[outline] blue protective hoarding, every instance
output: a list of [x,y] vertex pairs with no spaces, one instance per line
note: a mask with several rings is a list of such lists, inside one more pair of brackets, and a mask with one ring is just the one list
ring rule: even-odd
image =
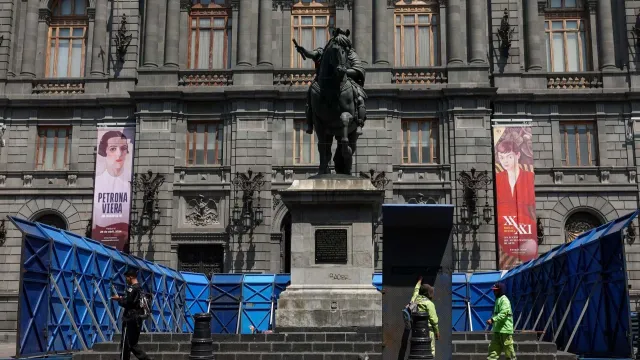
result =
[[587,358],[629,358],[633,356],[631,335],[630,312],[624,237],[623,232],[638,215],[636,211],[578,236],[573,242],[556,247],[546,254],[507,273],[505,281],[508,285],[508,296],[515,302],[514,315],[517,330],[538,330],[543,340],[555,342],[559,349]]

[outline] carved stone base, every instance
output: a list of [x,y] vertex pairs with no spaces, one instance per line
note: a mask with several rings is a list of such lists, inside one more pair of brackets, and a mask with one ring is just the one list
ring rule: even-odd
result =
[[330,328],[359,326],[360,327],[382,327],[382,294],[371,285],[290,285],[280,296],[276,313],[276,327],[297,327]]

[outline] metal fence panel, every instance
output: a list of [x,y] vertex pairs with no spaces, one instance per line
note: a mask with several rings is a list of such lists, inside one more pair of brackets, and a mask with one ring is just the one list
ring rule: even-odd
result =
[[238,332],[239,316],[240,306],[242,295],[243,274],[213,274],[211,280],[211,291],[210,310],[212,314],[212,321],[211,323],[212,333],[221,334],[234,334]]
[[274,309],[274,287],[275,275],[258,275],[248,274],[244,276],[242,287],[241,316],[241,320],[240,333],[245,334],[251,333],[250,327],[252,326],[256,329],[262,331],[269,330],[271,326],[272,316]]
[[21,279],[19,292],[17,341],[16,346],[16,357],[46,354],[48,346],[47,341],[49,304],[49,276],[51,256],[51,243],[49,239],[37,225],[22,219],[9,217],[10,221],[24,234],[21,255]]

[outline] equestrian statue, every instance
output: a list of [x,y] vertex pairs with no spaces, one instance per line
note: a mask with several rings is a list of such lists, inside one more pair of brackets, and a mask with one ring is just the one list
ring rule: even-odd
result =
[[334,137],[338,145],[333,158],[336,174],[352,175],[352,165],[358,137],[362,134],[362,128],[366,120],[366,112],[365,105],[366,95],[363,88],[365,79],[365,70],[349,39],[350,31],[336,28],[325,47],[310,51],[300,46],[293,40],[294,45],[304,60],[309,59],[314,61],[316,69],[316,76],[309,88],[307,96],[306,117],[307,124],[306,132],[311,135],[315,129],[318,140],[318,149],[320,162],[318,174],[330,174],[329,165],[331,157],[331,149]]

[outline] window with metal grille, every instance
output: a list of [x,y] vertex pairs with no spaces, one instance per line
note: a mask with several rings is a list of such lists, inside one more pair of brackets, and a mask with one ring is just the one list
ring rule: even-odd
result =
[[439,36],[438,27],[439,21],[438,17],[439,7],[437,2],[425,1],[417,1],[403,0],[396,3],[394,12],[395,34],[395,65],[411,67],[414,66],[435,66],[439,64],[439,52],[438,48],[439,40]]
[[312,135],[306,133],[306,120],[294,120],[293,139],[293,154],[294,164],[315,164],[317,161],[317,136],[315,133]]
[[[331,35],[331,30],[335,25],[335,8],[329,4],[328,0],[295,0],[292,9],[291,29],[293,37],[299,45],[310,51],[319,48],[324,48]],[[316,65],[312,61],[303,59],[292,45],[291,60],[291,64],[292,68],[312,68]]]
[[402,164],[413,164],[438,163],[438,148],[437,144],[438,140],[437,134],[438,126],[437,120],[402,120]]
[[223,122],[199,122],[197,123],[189,123],[188,128],[186,144],[186,150],[187,165],[218,165],[222,164],[223,148]]
[[596,138],[597,130],[595,122],[564,122],[560,124],[561,142],[561,157],[563,166],[597,166],[597,142]]
[[88,26],[87,4],[87,0],[55,0],[52,7],[52,18],[49,26],[45,67],[45,76],[53,78],[83,77],[85,72],[86,42]]
[[[190,14],[190,21],[188,51],[188,67],[191,69],[226,69],[230,67],[231,29],[232,25],[231,8],[228,0],[192,0],[193,3]],[[244,46],[247,44],[240,44],[239,45]]]
[[36,152],[36,170],[63,170],[68,169],[70,148],[71,144],[71,127],[38,127],[38,134]]
[[588,54],[590,53],[588,30],[589,26],[588,19],[583,5],[578,0],[550,0],[545,15],[545,38],[547,54],[547,69],[551,72],[578,72],[590,70],[590,63]]

